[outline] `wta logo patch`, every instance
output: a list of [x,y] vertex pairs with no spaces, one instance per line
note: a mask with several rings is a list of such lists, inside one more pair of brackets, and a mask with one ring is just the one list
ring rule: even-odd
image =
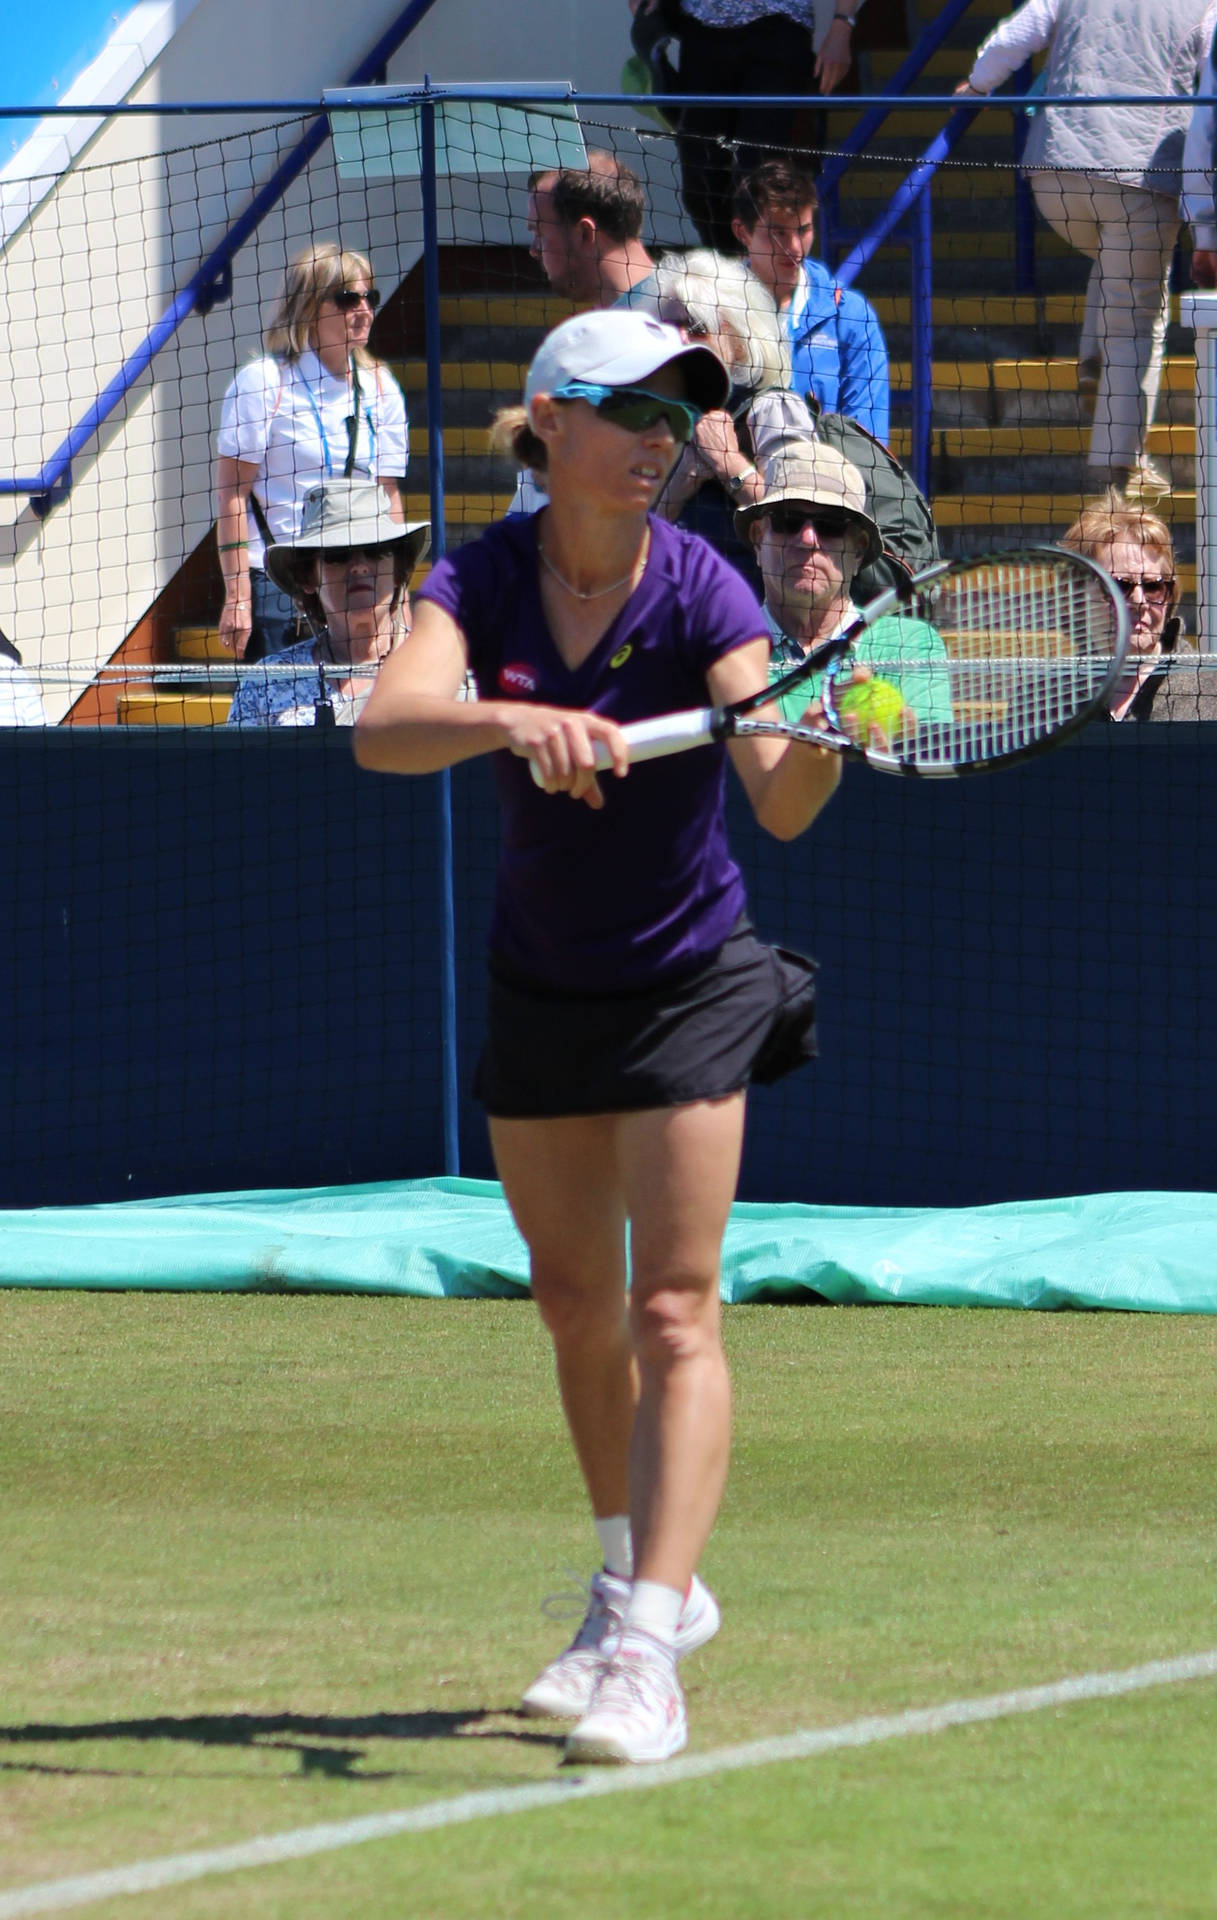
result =
[[609,663],[611,668],[615,669],[621,667],[631,657],[634,644],[627,642],[612,656]]
[[537,676],[535,671],[530,665],[519,663],[511,663],[503,666],[499,671],[498,682],[501,690],[510,695],[527,696],[535,693],[537,689]]

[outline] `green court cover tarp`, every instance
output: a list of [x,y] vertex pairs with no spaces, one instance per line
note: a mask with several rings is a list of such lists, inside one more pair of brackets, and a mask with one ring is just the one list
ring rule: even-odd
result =
[[[773,1301],[1217,1312],[1217,1193],[1127,1192],[956,1209],[884,1209],[738,1203],[732,1211],[725,1247],[722,1293],[727,1302]],[[363,1292],[461,1298],[526,1295],[527,1257],[496,1182],[445,1179],[332,1188],[223,1193],[84,1207],[0,1212],[0,1286],[107,1289]]]

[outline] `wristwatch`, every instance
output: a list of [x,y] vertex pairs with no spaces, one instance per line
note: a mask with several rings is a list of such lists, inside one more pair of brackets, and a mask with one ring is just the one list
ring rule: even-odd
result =
[[835,21],[842,21],[848,25],[851,29],[855,28],[857,17],[856,13],[849,13],[835,12],[833,17]]
[[730,476],[726,479],[725,484],[727,490],[733,497],[739,495],[747,481],[753,477],[758,471],[755,465],[749,464],[738,474]]

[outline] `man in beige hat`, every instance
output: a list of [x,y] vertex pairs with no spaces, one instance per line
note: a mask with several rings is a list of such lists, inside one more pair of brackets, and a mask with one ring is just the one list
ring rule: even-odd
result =
[[[764,468],[764,490],[759,499],[736,513],[737,532],[755,548],[764,584],[764,611],[772,638],[772,677],[785,672],[816,646],[845,630],[857,613],[850,589],[859,570],[883,551],[879,528],[868,510],[862,474],[834,448],[813,438],[782,432]],[[854,655],[876,675],[895,682],[920,720],[950,719],[943,677],[917,674],[917,664],[945,658],[944,643],[933,625],[900,612],[877,621],[855,642]],[[818,691],[815,675],[780,702],[784,718],[797,723]]]

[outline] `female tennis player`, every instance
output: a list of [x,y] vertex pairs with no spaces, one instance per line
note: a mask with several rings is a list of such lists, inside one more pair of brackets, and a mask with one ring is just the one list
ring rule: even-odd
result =
[[[503,521],[438,565],[418,595],[413,634],[385,665],[355,732],[359,764],[386,772],[425,773],[492,753],[504,828],[490,941],[489,1035],[475,1083],[488,1112],[496,1166],[531,1259],[531,1287],[553,1342],[563,1405],[605,1561],[576,1639],[525,1694],[524,1710],[577,1720],[566,1747],[569,1760],[659,1761],[682,1749],[688,1732],[675,1661],[715,1633],[719,1609],[694,1573],[719,1507],[729,1458],[730,1390],[719,1325],[719,1251],[738,1176],[748,1082],[774,1079],[814,1053],[813,963],[760,944],[747,919],[743,883],[725,842],[724,789],[728,754],[762,825],[784,840],[805,830],[837,786],[839,756],[762,738],[630,766],[620,723],[747,695],[765,687],[769,646],[761,612],[745,584],[707,545],[659,520],[651,511],[702,410],[723,406],[728,378],[718,356],[643,313],[610,310],[572,317],[544,340],[527,374],[520,458],[545,473],[550,503],[536,514]],[[467,667],[477,680],[477,702],[457,699]],[[597,776],[593,752],[602,742],[612,770]]]

